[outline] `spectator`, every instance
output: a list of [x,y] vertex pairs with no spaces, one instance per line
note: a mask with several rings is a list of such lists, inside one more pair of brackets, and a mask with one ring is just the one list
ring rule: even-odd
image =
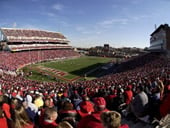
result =
[[60,119],[58,120],[63,121],[68,121],[72,126],[76,126],[78,118],[78,116],[77,112],[74,108],[72,103],[68,101],[65,101],[62,107],[59,111],[59,115]]
[[127,124],[121,125],[121,117],[120,113],[119,113],[115,111],[106,111],[108,112],[103,112],[100,117],[101,117],[101,121],[104,127],[105,128],[129,128],[129,126]]
[[54,105],[51,98],[49,97],[47,97],[44,101],[44,106],[40,109],[40,113],[38,117],[38,119],[39,122],[37,122],[37,125],[41,125],[39,126],[43,125],[38,123],[40,122],[43,122],[44,118],[44,113],[47,108],[53,108],[54,106]]
[[113,110],[117,109],[117,105],[115,105],[117,102],[117,89],[111,90],[110,88],[109,93],[108,95],[107,93],[106,99],[107,103],[107,107],[109,110]]
[[164,85],[162,81],[160,79],[159,81],[159,77],[157,80],[158,86],[160,90],[160,99],[162,100],[163,99],[164,89]]
[[78,112],[81,117],[82,118],[86,116],[92,114],[90,113],[94,112],[94,104],[90,101],[82,101],[80,104],[80,110],[78,110]]
[[34,101],[35,106],[39,109],[42,107],[43,107],[44,103],[41,95],[37,94]]
[[46,108],[44,112],[44,116],[43,120],[44,118],[43,122],[39,122],[42,124],[42,128],[55,128],[59,125],[56,123],[56,120],[58,116],[57,110],[54,108]]
[[0,128],[8,128],[7,119],[5,115],[5,113],[2,106],[3,106],[3,95],[0,95]]
[[132,85],[128,85],[125,92],[124,91],[125,97],[125,101],[126,105],[129,105],[132,100],[133,96],[132,87]]
[[[141,118],[146,116],[148,113],[149,105],[148,107],[149,100],[148,102],[148,97],[144,91],[144,87],[142,86],[138,86],[137,89],[137,94],[132,101],[130,105],[131,112],[139,119],[141,119]],[[148,116],[147,119],[145,119],[147,122]]]
[[125,89],[125,92],[123,93],[125,100],[125,102],[119,105],[119,112],[122,112],[128,108],[130,103],[131,103],[131,102],[133,98],[133,96],[132,85],[128,85]]
[[44,108],[49,107],[54,107],[53,99],[50,97],[46,97],[44,101]]
[[0,103],[1,115],[2,119],[1,117],[2,125],[6,126],[6,122],[9,127],[9,124],[10,120],[11,122],[11,115],[10,111],[9,98],[5,95],[0,95]]
[[167,93],[162,101],[160,105],[160,111],[161,117],[164,117],[168,114],[170,114],[170,85],[168,85],[169,87],[167,89]]
[[25,99],[25,103],[26,101],[25,105],[26,103],[27,105],[31,110],[32,111],[36,113],[38,112],[38,107],[33,103],[32,102],[32,96],[31,95],[27,95]]
[[160,101],[160,90],[158,86],[155,86],[154,90],[153,88],[149,97],[149,111],[151,120],[153,119],[151,118],[157,117],[155,118],[160,118],[160,113],[159,115],[160,111],[159,113]]
[[82,100],[78,93],[77,92],[76,90],[75,93],[73,95],[72,100],[74,107],[76,110],[80,110],[80,104],[82,101]]
[[[35,124],[36,123],[35,121],[36,121],[36,115],[37,113],[31,110],[31,109],[26,102],[22,102],[22,105],[24,106],[25,110],[29,118]],[[15,106],[16,106],[16,104],[17,104],[22,101],[17,100],[17,99],[14,99],[14,101],[13,102],[15,103]],[[14,107],[14,105],[12,105]],[[12,101],[11,104],[12,104]],[[18,103],[17,102],[18,102]]]
[[107,111],[108,111],[106,108],[106,102],[104,98],[102,97],[98,97],[94,99],[94,110],[95,110],[92,114],[85,117],[81,119],[79,123],[78,124],[77,128],[101,128],[103,127],[101,121],[100,116],[102,112]]
[[0,101],[3,112],[4,111],[5,116],[8,120],[12,120],[11,119],[10,106],[8,102],[8,97],[4,95],[0,95]]
[[12,117],[11,126],[9,127],[14,128],[33,128],[34,126],[32,122],[30,121],[28,116],[23,106],[21,105],[16,106],[12,111],[12,115],[11,113]]

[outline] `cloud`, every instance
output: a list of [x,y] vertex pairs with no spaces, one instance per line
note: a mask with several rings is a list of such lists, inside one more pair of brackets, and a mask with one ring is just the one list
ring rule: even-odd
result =
[[127,19],[112,19],[108,20],[105,20],[97,24],[99,25],[106,28],[111,26],[115,24],[127,25],[126,24],[130,21]]
[[163,0],[161,1],[170,2],[170,0]]
[[138,5],[143,2],[145,1],[143,0],[131,0],[130,3],[134,5]]
[[60,24],[65,27],[70,27],[70,24],[64,21],[59,21]]
[[94,32],[90,31],[86,30],[88,31],[83,31],[80,33],[85,34],[92,34]]
[[76,29],[76,31],[80,32],[82,34],[90,34],[94,33],[94,30],[86,30],[88,29],[82,26],[78,26],[74,29]]
[[33,2],[38,2],[40,0],[30,0]]
[[54,10],[60,11],[65,7],[61,4],[54,4],[52,7]]
[[103,33],[100,31],[96,31],[97,36],[98,35]]
[[81,25],[74,27],[77,32],[83,35],[89,35],[87,36],[91,35],[89,36],[94,35],[98,36],[101,35],[104,31],[105,33],[105,30],[97,25],[95,24],[93,25],[88,26],[90,25],[87,26],[81,26]]
[[150,18],[155,14],[151,14],[149,15],[142,15],[130,16],[129,19],[133,20],[131,21],[136,21]]
[[21,28],[30,29],[37,29],[38,30],[43,28],[40,28],[37,26],[30,24],[25,24],[20,26]]
[[140,1],[136,0],[132,0],[131,3],[132,4],[139,4]]
[[75,29],[77,30],[75,31],[84,31],[85,29],[85,28],[81,26],[77,26]]
[[118,25],[119,27],[123,27],[123,25],[126,25],[130,23],[135,21],[136,22],[141,21],[139,20],[144,20],[148,19],[152,17],[152,15],[148,15],[150,14],[146,15],[139,15],[131,16],[131,15],[124,18],[113,18],[108,20],[104,20],[98,23],[97,24],[98,27],[107,28],[105,29],[110,28],[114,25]]
[[55,15],[55,14],[50,12],[46,12],[45,14],[50,17],[54,17]]

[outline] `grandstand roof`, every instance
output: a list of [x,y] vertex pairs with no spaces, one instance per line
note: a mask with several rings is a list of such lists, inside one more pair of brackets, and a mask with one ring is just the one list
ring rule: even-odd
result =
[[169,25],[167,24],[163,24],[165,25],[161,24],[151,35],[152,36],[156,33],[162,28],[162,29],[166,30],[170,29]]
[[41,30],[24,29],[8,28],[2,28],[0,29],[6,38],[7,40],[7,42],[58,42],[65,43],[70,41],[62,34],[57,32],[53,32]]

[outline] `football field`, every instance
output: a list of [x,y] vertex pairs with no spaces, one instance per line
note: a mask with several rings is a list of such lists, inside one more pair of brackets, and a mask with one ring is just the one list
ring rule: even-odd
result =
[[95,57],[83,56],[83,57],[71,59],[59,60],[47,62],[37,63],[39,64],[30,65],[24,68],[23,71],[26,73],[31,72],[31,75],[28,76],[28,80],[29,79],[44,81],[70,81],[83,80],[85,77],[86,75],[86,79],[91,79],[95,78],[99,71],[100,67],[109,62],[115,59],[113,58],[99,57]]

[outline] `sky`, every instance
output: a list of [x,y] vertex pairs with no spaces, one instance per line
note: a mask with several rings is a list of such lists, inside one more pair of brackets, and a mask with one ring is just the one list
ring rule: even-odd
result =
[[70,41],[70,45],[76,47],[88,48],[98,46],[103,46],[104,44],[108,44],[112,47],[135,47],[142,48],[149,47],[150,34],[155,30],[155,28],[162,24],[170,24],[170,0],[0,0],[0,27],[11,28],[17,28],[36,29],[52,31],[56,32],[60,32],[67,37]]

